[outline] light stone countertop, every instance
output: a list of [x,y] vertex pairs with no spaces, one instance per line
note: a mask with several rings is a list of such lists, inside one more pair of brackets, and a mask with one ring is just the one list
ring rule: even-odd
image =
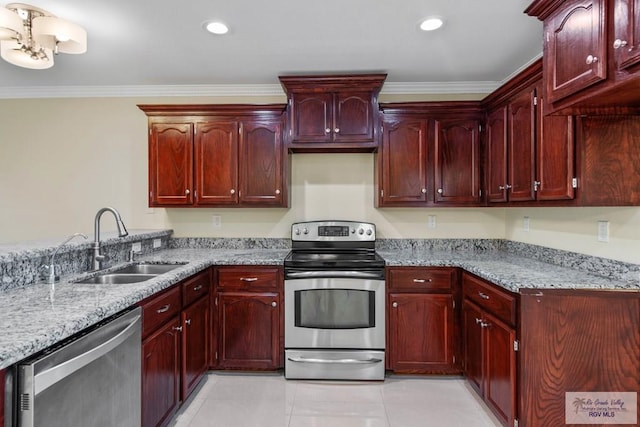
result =
[[[88,327],[212,265],[281,265],[289,250],[285,249],[166,249],[140,257],[136,262],[173,263],[187,263],[171,271],[145,282],[119,285],[94,285],[73,283],[87,274],[63,277],[61,282],[54,285],[36,284],[0,292],[0,369],[8,366],[59,342]],[[451,266],[460,267],[516,293],[521,288],[609,289],[640,292],[639,284],[605,278],[566,267],[562,267],[499,251],[448,251],[399,249],[378,251],[389,266]]]

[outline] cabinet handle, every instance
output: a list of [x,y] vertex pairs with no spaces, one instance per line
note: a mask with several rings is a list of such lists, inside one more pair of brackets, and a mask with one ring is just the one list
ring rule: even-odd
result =
[[475,318],[476,324],[482,324],[483,322],[481,318]]
[[168,311],[170,307],[170,304],[168,304],[156,310],[157,313],[160,314],[164,313]]
[[431,283],[432,281],[432,279],[418,279],[414,278],[413,281],[415,283],[424,283],[426,282]]
[[483,322],[480,323],[481,328],[486,328],[491,326],[491,323]]
[[275,192],[276,195],[278,195],[282,192],[278,189],[276,189]]
[[340,129],[339,128],[335,128],[334,131],[335,133],[339,133],[340,131]]
[[185,321],[185,325],[191,325],[191,319],[186,319]]
[[504,186],[499,185],[498,187],[499,189],[505,191],[503,190],[507,190],[511,188],[512,188],[512,186],[508,184],[507,184]]
[[437,189],[437,193],[441,195],[445,192],[444,191],[442,188],[438,188],[440,189]]
[[598,59],[597,57],[592,55],[588,55],[585,62],[586,62],[587,65],[590,65],[595,63],[599,60]]
[[421,191],[422,194],[426,194],[427,193],[427,189],[426,188],[422,188]]
[[197,285],[199,286],[195,286],[193,289],[193,291],[198,291],[202,289],[203,287],[203,285]]
[[627,46],[628,42],[626,40],[616,39],[613,43],[613,48],[616,49]]
[[190,194],[190,190],[188,189],[185,190],[185,195],[189,195]]
[[173,327],[172,329],[179,332],[182,332],[183,328],[184,327],[180,326],[178,327]]
[[235,194],[236,190],[235,192],[235,189],[231,189],[230,192],[230,194]]
[[393,302],[392,305],[395,309],[396,308],[398,307],[398,303],[397,302]]
[[258,280],[258,278],[256,277],[241,277],[240,279],[241,281],[250,282],[254,282]]
[[489,296],[481,292],[478,292],[478,294],[482,299],[489,300],[490,298]]
[[273,301],[271,304],[272,307],[276,307],[277,306],[277,302]]

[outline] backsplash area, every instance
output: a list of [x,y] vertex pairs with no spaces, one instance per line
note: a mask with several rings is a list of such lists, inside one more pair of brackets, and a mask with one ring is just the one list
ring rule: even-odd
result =
[[[518,242],[500,239],[377,239],[376,246],[378,250],[393,251],[407,250],[445,252],[495,252],[497,257],[506,253],[574,269],[640,286],[640,265]],[[171,238],[172,230],[132,230],[126,238],[108,235],[102,242],[103,251],[109,258],[109,265],[127,262],[133,243],[141,242],[141,254],[148,254],[154,251],[166,249],[228,249],[232,250],[279,249],[288,249],[291,245],[290,239],[280,238]],[[61,242],[49,241],[29,242],[13,245],[0,245],[0,291],[20,287],[39,282],[41,266],[49,263],[53,252]],[[90,270],[92,242],[76,240],[60,248],[55,259],[55,264],[59,265],[61,275],[76,274]],[[160,246],[154,248],[160,239]]]

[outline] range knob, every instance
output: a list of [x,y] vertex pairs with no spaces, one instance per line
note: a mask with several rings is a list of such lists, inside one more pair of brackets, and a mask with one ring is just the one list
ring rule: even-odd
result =
[[350,228],[350,230],[351,234],[355,234],[356,231],[355,228]]
[[365,229],[361,228],[358,230],[358,234],[360,235],[363,235],[364,234],[364,230]]
[[309,232],[308,228],[305,227],[303,230],[303,234],[307,235]]
[[366,233],[368,236],[372,235],[372,229],[367,229]]
[[300,230],[297,228],[294,229],[294,234],[296,235],[300,235]]

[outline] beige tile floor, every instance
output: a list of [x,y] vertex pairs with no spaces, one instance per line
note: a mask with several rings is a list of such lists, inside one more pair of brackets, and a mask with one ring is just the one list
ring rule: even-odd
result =
[[171,423],[171,427],[348,427],[494,427],[500,424],[462,378],[443,377],[389,377],[383,382],[341,382],[286,380],[282,375],[270,374],[244,374],[210,373],[184,405]]

